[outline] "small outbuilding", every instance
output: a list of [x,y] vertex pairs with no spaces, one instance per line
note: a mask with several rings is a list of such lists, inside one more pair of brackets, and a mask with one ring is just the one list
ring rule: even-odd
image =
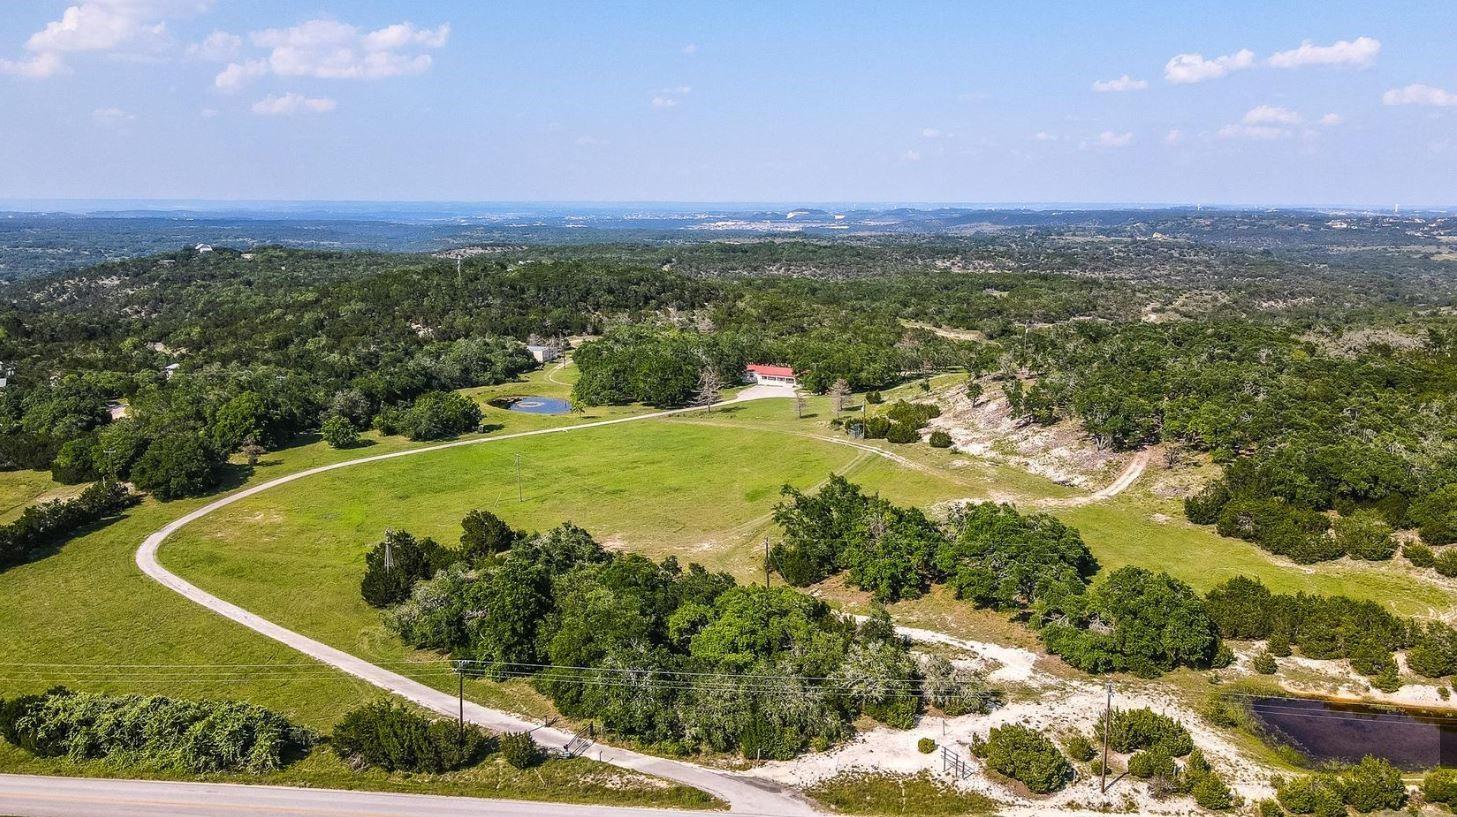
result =
[[561,353],[561,348],[551,345],[539,345],[531,344],[527,346],[528,352],[537,363],[545,363],[553,360],[559,357]]
[[750,363],[746,368],[744,377],[746,382],[762,385],[797,386],[797,376],[791,367],[767,364]]

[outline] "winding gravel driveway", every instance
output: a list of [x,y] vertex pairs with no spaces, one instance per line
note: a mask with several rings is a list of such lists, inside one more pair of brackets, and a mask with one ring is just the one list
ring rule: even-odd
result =
[[[146,537],[136,554],[136,564],[148,576],[191,601],[337,669],[443,715],[454,717],[458,710],[457,697],[381,667],[279,625],[213,595],[169,571],[156,558],[162,542],[179,529],[222,508],[284,484],[321,473],[406,456],[412,456],[448,448],[580,430],[663,417],[695,409],[681,409],[454,442],[372,456],[316,467],[270,480],[213,501],[173,521]],[[731,812],[796,817],[818,813],[802,795],[776,784],[728,772],[599,744],[591,748],[586,755],[619,767],[661,777],[708,792],[729,803]],[[466,720],[495,731],[531,731],[536,741],[545,747],[562,748],[572,739],[573,734],[526,721],[510,713],[486,707],[467,701],[463,707]],[[782,390],[750,389],[719,405],[784,395]]]

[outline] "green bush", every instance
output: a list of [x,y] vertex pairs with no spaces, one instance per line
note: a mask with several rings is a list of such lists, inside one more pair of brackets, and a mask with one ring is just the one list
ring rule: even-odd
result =
[[1440,575],[1448,577],[1457,577],[1457,548],[1445,548],[1435,556],[1432,566]]
[[1064,742],[1063,747],[1067,755],[1077,762],[1088,762],[1094,759],[1097,754],[1095,746],[1087,737],[1079,733],[1069,736]]
[[920,439],[919,433],[916,428],[910,425],[902,423],[893,423],[884,437],[889,442],[896,444],[903,444],[915,442]]
[[321,436],[328,445],[335,449],[349,448],[358,444],[360,437],[357,429],[347,418],[334,414],[325,419],[321,425],[320,430]]
[[160,499],[167,500],[207,493],[217,484],[216,469],[223,459],[197,435],[189,432],[173,432],[157,438],[148,445],[145,452],[131,468],[131,480],[140,489],[150,492]]
[[488,511],[472,510],[462,518],[462,534],[460,538],[461,554],[467,558],[481,558],[501,553],[509,549],[523,534],[513,530],[496,515]]
[[1402,554],[1414,567],[1424,568],[1432,567],[1435,563],[1435,553],[1429,546],[1414,542],[1403,545]]
[[1407,650],[1406,658],[1408,667],[1415,672],[1428,678],[1440,678],[1457,673],[1457,631],[1448,625],[1438,622],[1428,622],[1414,627],[1414,637],[1412,646]]
[[1212,481],[1197,493],[1184,499],[1184,508],[1186,517],[1190,522],[1203,525],[1213,524],[1217,522],[1224,507],[1230,501],[1230,494],[1227,482],[1221,479]]
[[1366,756],[1355,766],[1340,775],[1339,784],[1344,802],[1358,812],[1367,813],[1379,810],[1399,810],[1406,802],[1407,794],[1401,773],[1387,760],[1370,756]]
[[1231,809],[1235,803],[1233,793],[1223,780],[1210,772],[1199,777],[1192,787],[1191,792],[1196,803],[1201,807],[1209,810],[1220,811]]
[[1337,789],[1337,782],[1327,777],[1307,776],[1280,782],[1276,787],[1276,798],[1284,808],[1294,814],[1301,815],[1312,814],[1318,817],[1345,817],[1346,807],[1343,798]]
[[422,394],[406,407],[382,410],[376,418],[376,426],[385,434],[403,434],[412,440],[419,441],[440,439],[478,430],[482,417],[481,410],[475,402],[455,392],[436,391]]
[[1263,650],[1254,656],[1252,663],[1252,667],[1254,671],[1260,674],[1269,675],[1275,674],[1278,670],[1278,666],[1274,657],[1269,650]]
[[445,720],[434,720],[392,702],[380,701],[357,708],[346,714],[335,727],[331,740],[332,747],[338,756],[345,759],[357,759],[369,765],[389,771],[441,773],[473,765],[492,749],[493,739],[478,727],[471,725],[462,730],[457,723]]
[[1136,777],[1143,779],[1158,777],[1171,778],[1176,772],[1177,768],[1173,758],[1167,749],[1160,745],[1133,754],[1129,759],[1127,764],[1129,773]]
[[366,569],[361,581],[361,596],[373,607],[386,607],[406,601],[417,581],[430,578],[438,567],[443,566],[446,556],[442,548],[431,539],[417,540],[405,531],[387,530],[383,541],[376,544],[366,556]]
[[991,728],[984,750],[988,767],[1005,776],[1020,781],[1035,793],[1046,794],[1063,788],[1074,776],[1073,769],[1051,740],[1034,730],[1019,724]]
[[1358,510],[1349,515],[1338,518],[1333,524],[1333,534],[1340,548],[1351,557],[1371,561],[1385,561],[1394,555],[1396,548],[1392,527],[1377,510]]
[[194,773],[239,772],[262,774],[280,769],[313,744],[316,736],[276,713],[254,705],[235,701],[197,701],[156,696],[114,696],[90,693],[73,693],[60,687],[40,696],[29,696],[0,702],[0,734],[22,749],[43,757],[65,757],[73,761],[104,760],[123,766]]
[[545,758],[545,754],[528,732],[512,732],[501,735],[499,741],[499,747],[501,755],[512,767],[524,770],[540,764]]
[[865,399],[868,404],[876,405],[883,403],[883,398],[880,391],[876,390],[871,390],[865,394]]
[[1259,801],[1256,805],[1256,817],[1282,817],[1286,813],[1278,801],[1274,799],[1267,798]]
[[929,434],[928,443],[931,447],[944,449],[952,447],[953,441],[949,434],[942,430],[938,429]]
[[912,403],[899,400],[884,413],[892,422],[905,425],[917,430],[927,425],[930,419],[940,416],[941,410],[935,404],[921,403]]
[[64,443],[60,448],[51,464],[52,479],[62,484],[72,485],[92,481],[98,477],[94,462],[95,437],[83,436]]
[[1447,768],[1437,768],[1427,773],[1421,785],[1423,797],[1429,802],[1443,804],[1449,806],[1457,806],[1457,769]]
[[1423,541],[1430,545],[1439,545],[1457,542],[1457,483],[1452,483],[1415,500],[1408,510],[1408,518],[1416,526]]
[[935,751],[937,747],[937,743],[934,739],[927,737],[918,739],[917,746],[918,751],[923,754],[929,754]]
[[1193,748],[1192,740],[1186,728],[1176,720],[1146,708],[1113,710],[1109,730],[1109,741],[1112,748],[1121,753],[1162,746],[1172,757],[1182,757],[1190,753]]
[[885,417],[881,416],[871,416],[864,421],[863,428],[864,439],[881,439],[886,438],[892,427],[891,421]]

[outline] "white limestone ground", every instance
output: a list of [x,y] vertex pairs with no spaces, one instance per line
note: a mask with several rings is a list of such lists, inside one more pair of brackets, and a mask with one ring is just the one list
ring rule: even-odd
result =
[[[932,631],[897,628],[914,641],[954,647],[968,654],[956,664],[988,672],[990,680],[1019,687],[1013,701],[990,714],[953,717],[923,717],[913,730],[880,727],[862,733],[836,750],[765,764],[747,773],[801,789],[849,771],[912,774],[930,771],[967,790],[979,792],[1007,805],[999,814],[1073,813],[1078,811],[1135,810],[1139,813],[1176,814],[1198,811],[1189,796],[1179,796],[1160,800],[1150,795],[1147,783],[1128,776],[1117,780],[1105,795],[1099,792],[1099,780],[1083,771],[1069,787],[1048,796],[1031,795],[1019,786],[988,774],[983,762],[971,756],[968,746],[976,735],[984,738],[992,727],[1021,722],[1056,739],[1078,731],[1091,739],[1107,699],[1102,681],[1061,678],[1037,667],[1037,652],[956,638]],[[1114,706],[1120,708],[1146,707],[1177,719],[1188,728],[1193,739],[1231,788],[1247,801],[1273,796],[1269,770],[1247,758],[1229,738],[1206,725],[1198,714],[1167,693],[1143,687],[1133,690],[1115,690]],[[968,780],[955,780],[943,774],[940,746],[950,747],[975,771]],[[919,753],[916,743],[925,736],[937,741],[938,749],[930,754]]]

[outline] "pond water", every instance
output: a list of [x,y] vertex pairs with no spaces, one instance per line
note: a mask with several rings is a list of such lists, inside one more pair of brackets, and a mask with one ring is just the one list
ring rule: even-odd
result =
[[557,415],[569,413],[572,407],[569,401],[558,398],[527,395],[500,399],[492,401],[493,405],[513,411],[536,414]]
[[1249,702],[1252,713],[1261,726],[1277,739],[1287,743],[1313,761],[1358,762],[1365,754],[1380,757],[1405,770],[1457,765],[1457,714],[1407,709],[1384,708],[1314,699],[1256,697]]

